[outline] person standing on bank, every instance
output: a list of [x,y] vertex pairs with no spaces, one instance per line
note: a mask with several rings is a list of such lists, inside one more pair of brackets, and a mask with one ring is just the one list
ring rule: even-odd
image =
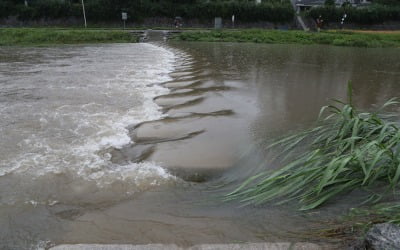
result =
[[316,20],[317,30],[319,33],[321,28],[322,28],[323,22],[323,20],[321,14]]

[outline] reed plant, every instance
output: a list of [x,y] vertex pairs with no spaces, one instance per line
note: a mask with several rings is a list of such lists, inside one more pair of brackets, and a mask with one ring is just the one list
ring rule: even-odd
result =
[[321,109],[319,121],[317,126],[302,132],[288,136],[273,143],[269,147],[279,149],[285,165],[277,170],[263,172],[248,179],[234,191],[226,195],[226,200],[239,200],[247,204],[260,204],[276,200],[278,204],[294,200],[298,201],[301,205],[300,210],[306,210],[313,209],[340,195],[358,189],[363,189],[367,191],[364,203],[376,203],[386,196],[395,194],[399,185],[400,175],[400,129],[394,114],[383,112],[387,107],[400,104],[396,99],[391,99],[375,112],[362,112],[356,109],[352,102],[352,95],[351,84],[349,84],[347,103],[335,99],[333,105],[326,106]]

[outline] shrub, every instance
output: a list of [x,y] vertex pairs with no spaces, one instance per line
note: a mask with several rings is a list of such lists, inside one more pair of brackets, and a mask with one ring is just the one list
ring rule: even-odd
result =
[[346,22],[352,22],[362,24],[374,24],[381,23],[387,21],[400,21],[400,6],[391,6],[377,5],[373,5],[365,8],[356,8],[349,6],[345,8],[337,8],[333,6],[329,6],[313,8],[306,12],[306,16],[310,17],[314,19],[321,15],[326,22],[340,22],[342,17],[346,12],[347,16]]
[[324,5],[327,6],[334,6],[335,5],[335,1],[333,0],[325,0]]
[[[254,2],[242,1],[222,1],[196,2],[195,0],[187,1],[165,1],[115,0],[85,0],[86,13],[89,20],[96,21],[121,21],[121,10],[128,12],[129,20],[141,20],[147,17],[167,17],[172,18],[176,16],[181,16],[185,18],[196,18],[204,20],[210,20],[218,16],[229,20],[233,13],[238,20],[248,22],[262,21],[281,22],[291,21],[294,15],[294,11],[288,0],[280,1],[274,0],[266,1],[258,5]],[[7,0],[8,2],[1,2],[0,17],[6,15],[10,6],[18,9],[17,12],[22,20],[45,18],[54,19],[80,15],[79,8],[81,3],[70,1],[48,0],[35,0],[27,7],[22,4],[16,4],[11,0]]]
[[4,0],[5,1],[0,1],[0,18],[7,18],[7,17],[15,14],[16,10],[16,6],[10,1]]

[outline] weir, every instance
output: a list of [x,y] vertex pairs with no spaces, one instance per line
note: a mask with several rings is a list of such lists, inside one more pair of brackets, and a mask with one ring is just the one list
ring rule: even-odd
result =
[[142,42],[159,42],[166,41],[170,36],[174,34],[184,32],[181,30],[156,30],[149,29],[145,30],[133,30],[129,32],[139,37],[139,41]]
[[[237,87],[225,82],[217,82],[207,74],[200,74],[206,71],[207,62],[200,60],[195,60],[192,56],[173,46],[164,43],[172,33],[182,31],[147,30],[142,32],[143,41],[162,46],[171,51],[175,54],[174,70],[169,74],[172,79],[159,84],[168,89],[168,93],[156,97],[152,100],[161,107],[164,117],[161,119],[144,122],[131,127],[129,133],[134,143],[125,147],[111,151],[113,162],[118,164],[131,161],[144,161],[159,162],[172,173],[186,181],[203,182],[220,174],[227,169],[233,166],[236,158],[235,148],[239,139],[237,131],[241,126],[246,127],[247,121],[235,122],[236,126],[232,126],[221,131],[219,124],[233,123],[235,114],[232,107],[227,99],[235,98]],[[225,137],[217,142],[212,142],[212,138]],[[230,136],[221,136],[228,133]]]

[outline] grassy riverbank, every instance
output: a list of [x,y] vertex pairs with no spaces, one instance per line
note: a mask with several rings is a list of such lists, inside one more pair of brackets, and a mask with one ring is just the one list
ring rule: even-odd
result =
[[345,31],[334,31],[315,33],[317,32],[288,31],[251,29],[249,30],[226,30],[206,32],[184,32],[175,37],[175,39],[185,41],[196,41],[219,42],[251,42],[258,43],[281,44],[323,44],[339,46],[366,47],[391,47],[400,48],[400,33],[392,33],[388,34],[382,33],[365,33]]
[[5,28],[0,30],[0,46],[21,45],[25,46],[30,45],[38,46],[42,45],[63,44],[100,43],[116,43],[137,42],[139,38],[125,31],[119,30],[104,30],[68,29],[46,28]]

